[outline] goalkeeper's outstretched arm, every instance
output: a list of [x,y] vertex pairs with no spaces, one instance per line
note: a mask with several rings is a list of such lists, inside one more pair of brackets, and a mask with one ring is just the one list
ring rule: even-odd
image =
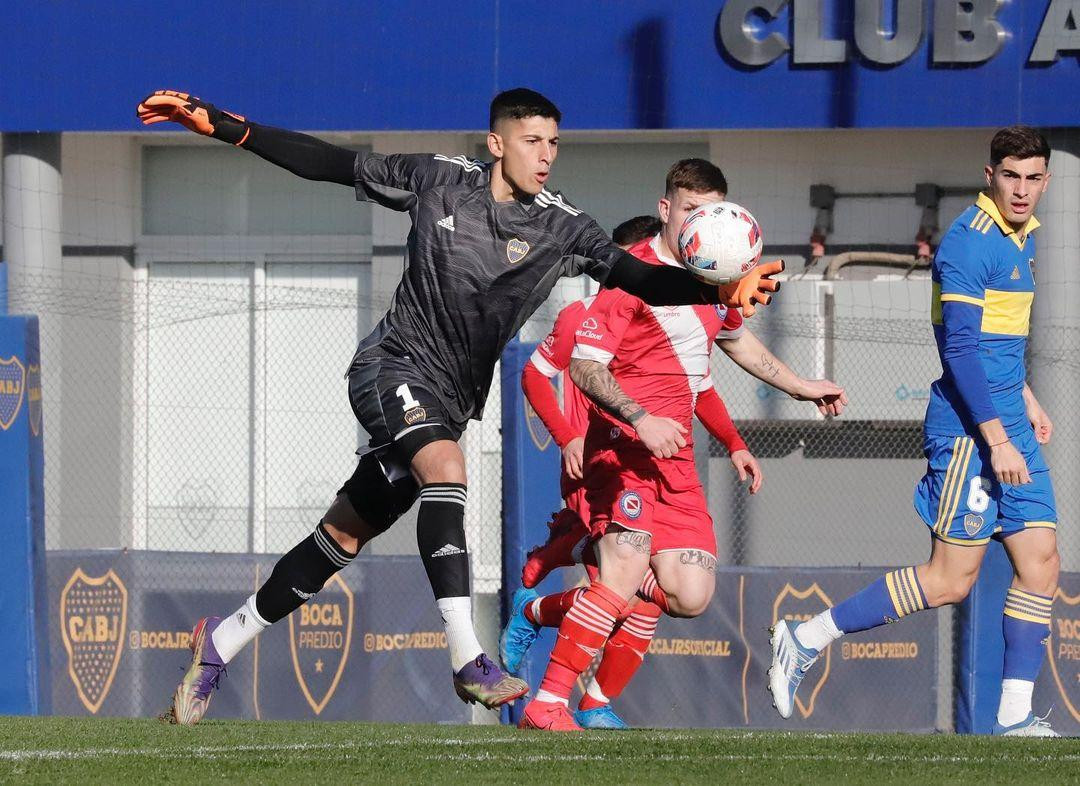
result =
[[355,173],[356,151],[337,146],[308,135],[254,123],[240,115],[220,109],[190,94],[162,89],[144,98],[137,108],[138,118],[147,125],[168,121],[177,122],[190,130],[246,149],[274,164],[282,167],[305,179],[338,183],[352,188],[356,179]]

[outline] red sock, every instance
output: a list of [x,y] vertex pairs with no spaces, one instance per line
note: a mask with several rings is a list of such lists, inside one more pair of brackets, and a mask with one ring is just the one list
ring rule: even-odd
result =
[[[606,699],[611,700],[620,695],[641,665],[656,630],[657,622],[663,611],[653,602],[643,602],[635,606],[620,627],[612,634],[604,648],[602,659],[595,677],[595,682]],[[585,710],[597,708],[606,704],[587,692],[582,698],[578,708]]]
[[585,591],[585,587],[577,587],[560,593],[544,596],[527,604],[524,609],[524,617],[534,624],[549,627],[559,627],[566,613]]
[[657,582],[655,574],[651,568],[649,568],[636,595],[646,601],[650,601],[660,607],[662,613],[669,613],[670,609],[666,594]]
[[628,603],[622,597],[602,584],[594,582],[581,596],[564,616],[540,690],[554,696],[568,699],[578,677],[590,664],[598,651],[604,646],[618,618],[623,612]]

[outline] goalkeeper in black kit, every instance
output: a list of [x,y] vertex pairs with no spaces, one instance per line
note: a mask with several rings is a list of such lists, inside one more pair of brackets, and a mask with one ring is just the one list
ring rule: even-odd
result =
[[419,499],[417,545],[446,630],[454,688],[461,699],[494,708],[527,694],[528,684],[503,672],[483,651],[472,626],[469,562],[464,530],[467,483],[464,457],[458,442],[470,419],[480,419],[496,363],[505,345],[548,296],[558,278],[586,273],[606,287],[618,287],[656,306],[720,302],[752,314],[755,303],[767,304],[779,284],[768,277],[783,269],[783,262],[760,266],[735,285],[720,289],[698,283],[683,269],[645,264],[617,247],[588,215],[545,186],[558,153],[560,112],[552,102],[535,91],[519,87],[499,94],[491,102],[487,143],[492,162],[430,154],[389,155],[357,153],[310,136],[257,124],[185,93],[161,90],[143,99],[136,111],[145,124],[169,121],[245,149],[304,178],[352,187],[357,198],[410,214],[412,224],[407,243],[408,264],[389,311],[359,345],[348,369],[348,393],[353,410],[371,442],[313,532],[280,559],[266,582],[235,613],[200,619],[193,629],[191,665],[174,694],[169,720],[192,725],[203,717],[227,663],[264,628],[284,618],[318,592],[334,573],[349,565],[364,544],[387,529]]

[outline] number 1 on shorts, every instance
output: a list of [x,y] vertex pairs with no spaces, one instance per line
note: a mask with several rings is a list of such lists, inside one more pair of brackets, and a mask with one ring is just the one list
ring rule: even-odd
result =
[[412,395],[407,384],[402,384],[395,390],[395,395],[403,400],[403,410],[409,410],[420,406],[420,404]]

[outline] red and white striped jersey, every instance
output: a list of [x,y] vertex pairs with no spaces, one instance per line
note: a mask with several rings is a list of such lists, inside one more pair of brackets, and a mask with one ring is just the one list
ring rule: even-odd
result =
[[[717,340],[736,338],[743,331],[742,313],[722,305],[650,306],[639,298],[618,290],[604,289],[596,296],[577,329],[572,357],[601,362],[607,366],[623,391],[653,415],[672,418],[687,428],[687,451],[691,450],[691,422],[697,394],[713,386],[709,362],[712,345]],[[633,245],[628,251],[644,261],[654,264],[680,265],[677,261],[660,253],[660,237],[656,236]],[[590,411],[591,424],[602,420],[629,433],[630,427],[594,407]]]
[[588,400],[572,381],[568,371],[575,342],[575,333],[585,318],[585,314],[595,298],[589,297],[570,304],[561,310],[550,333],[537,347],[529,360],[547,378],[558,378],[558,386],[561,396],[560,408],[575,434],[584,435],[588,425],[588,412],[591,406]]

